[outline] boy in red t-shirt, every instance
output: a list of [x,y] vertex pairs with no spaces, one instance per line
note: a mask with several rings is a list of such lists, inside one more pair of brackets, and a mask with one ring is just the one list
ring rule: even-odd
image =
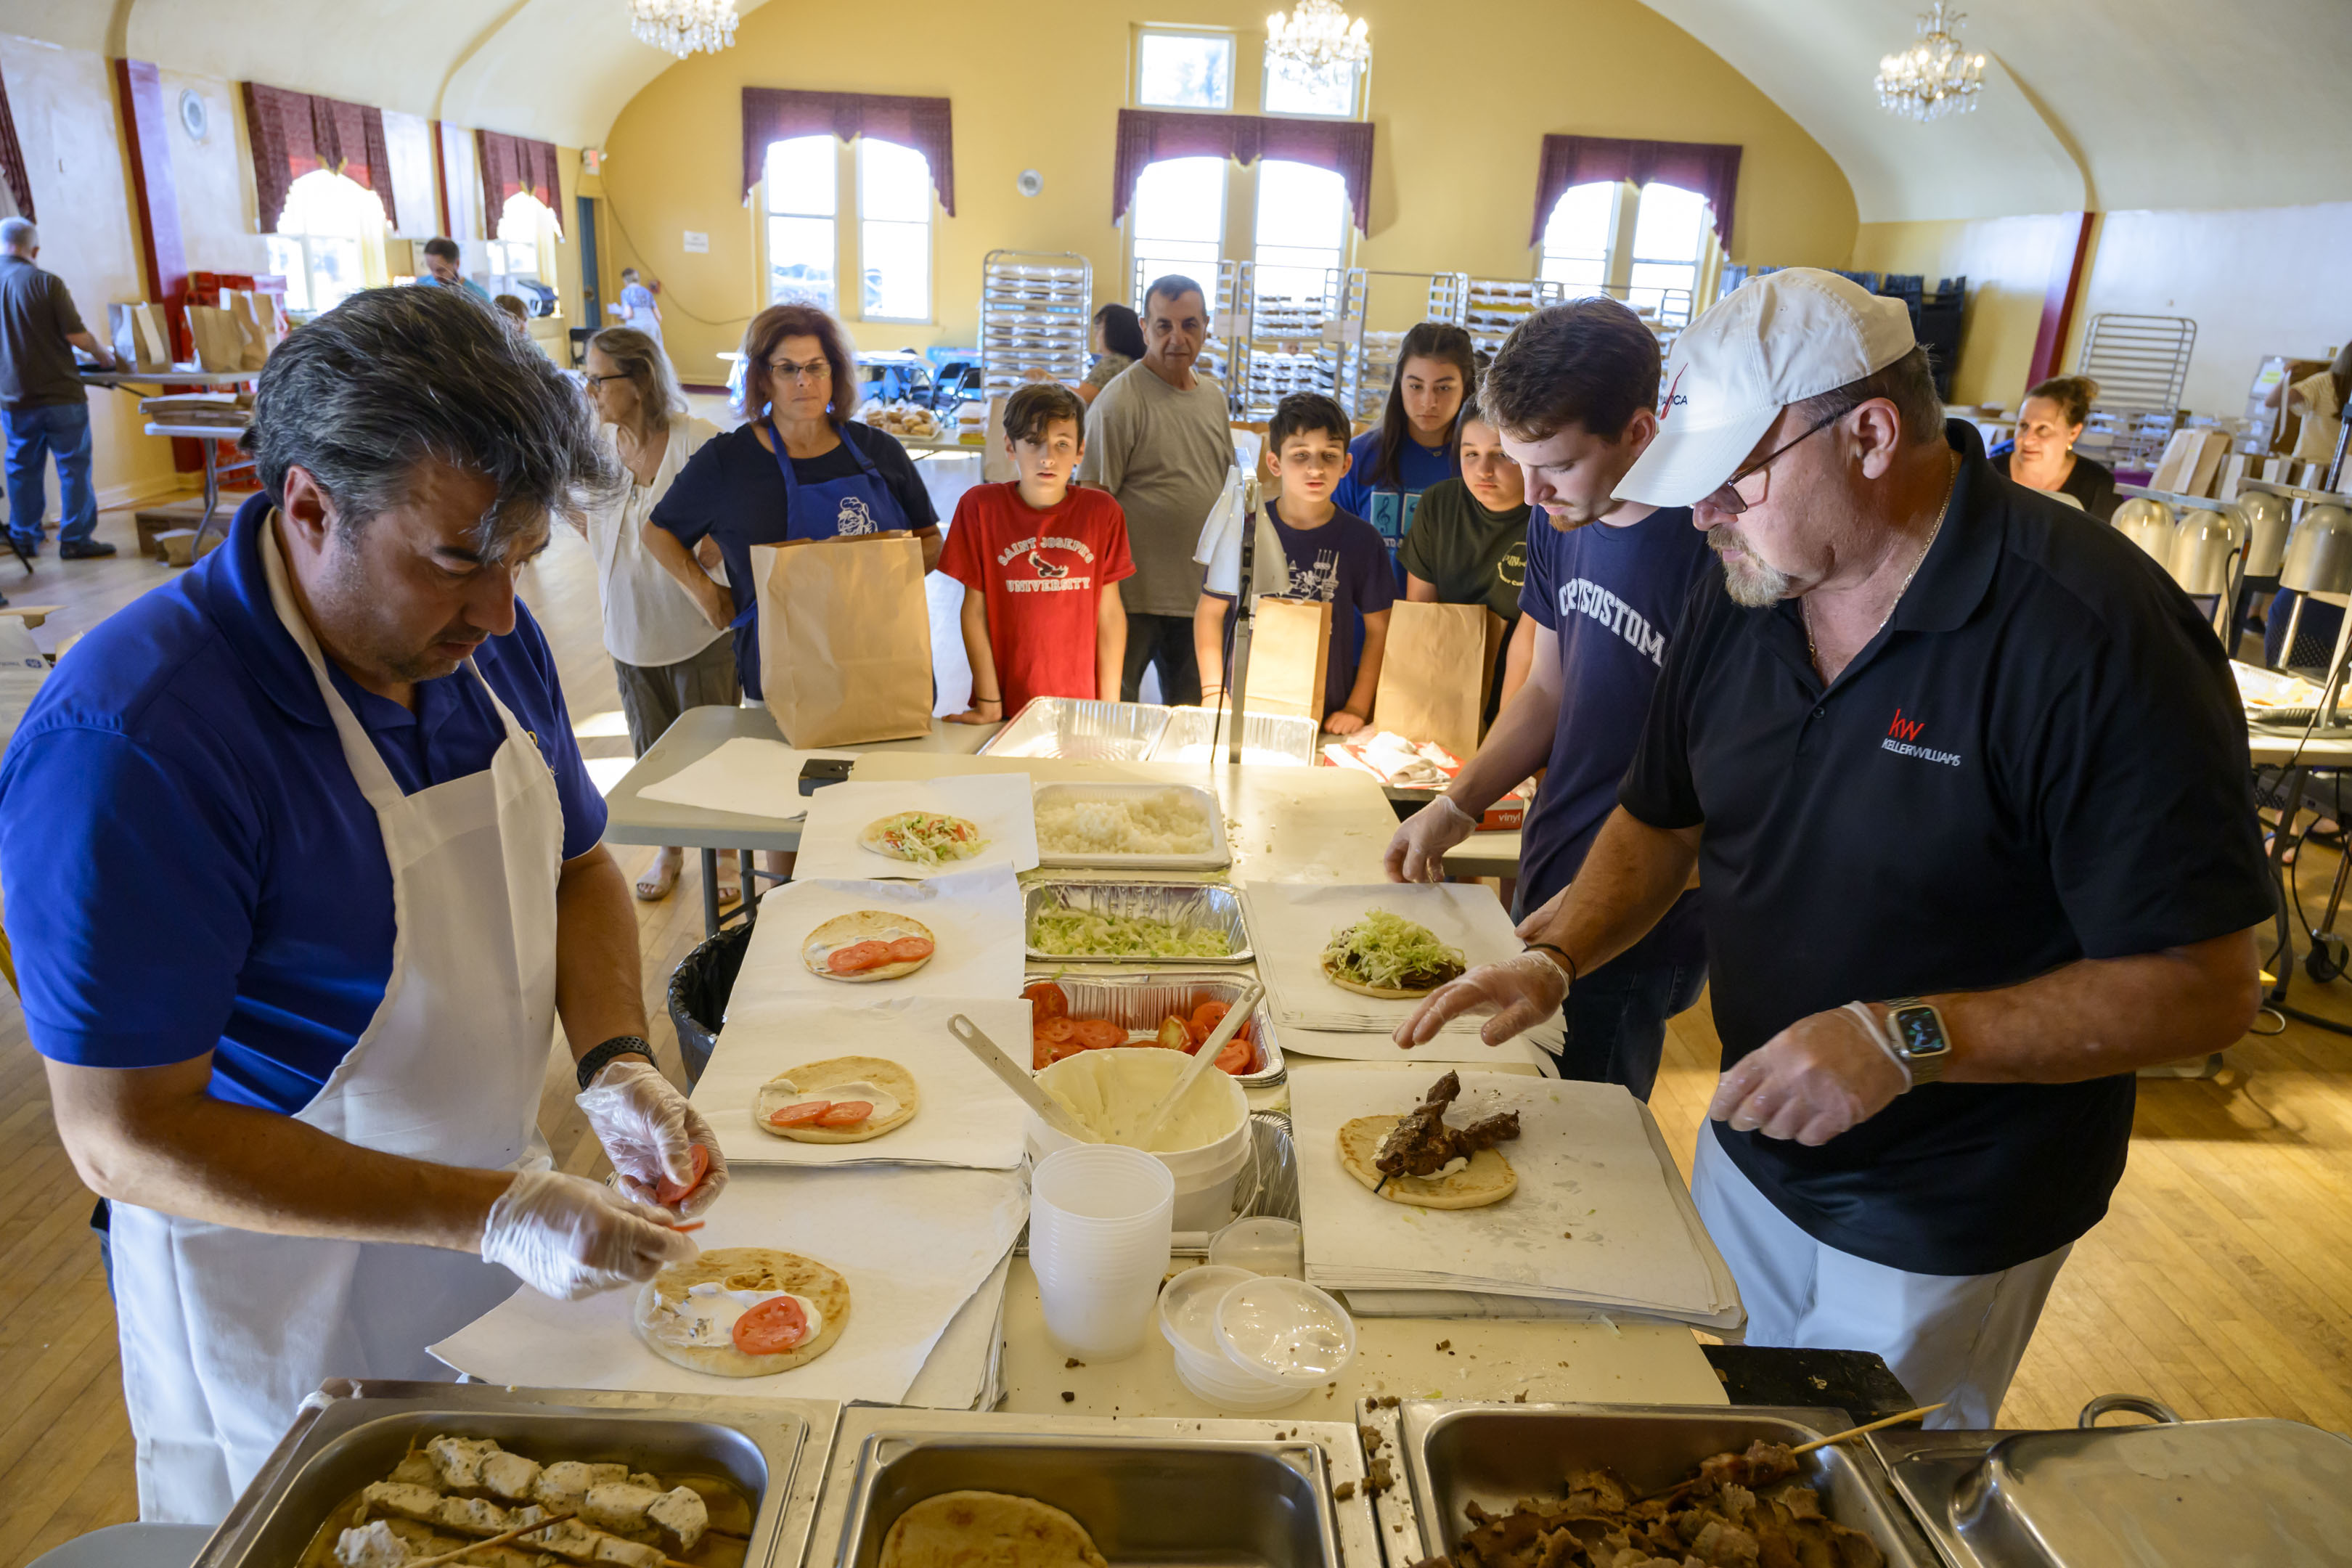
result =
[[1046,696],[1118,700],[1127,627],[1119,595],[1105,590],[1134,573],[1122,511],[1108,493],[1071,484],[1084,448],[1084,404],[1066,387],[1054,382],[1024,384],[1008,398],[1003,424],[1017,481],[977,486],[961,498],[937,569],[966,587],[961,626],[973,677],[971,707],[950,721],[989,724],[1015,714],[1034,697]]

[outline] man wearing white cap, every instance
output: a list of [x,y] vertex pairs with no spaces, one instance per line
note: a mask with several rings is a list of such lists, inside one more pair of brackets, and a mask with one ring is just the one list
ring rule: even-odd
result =
[[2252,1021],[2259,982],[2252,930],[2272,918],[2238,701],[2217,638],[2160,569],[2113,531],[1998,476],[1966,423],[1946,422],[1904,306],[1822,271],[1791,268],[1754,280],[1706,313],[1675,344],[1658,436],[1617,489],[1622,500],[1690,507],[1725,565],[1727,597],[1703,589],[1673,644],[1620,802],[1538,944],[1439,990],[1398,1036],[1415,1044],[1453,1016],[1487,1010],[1495,1043],[1549,1016],[1571,984],[1641,938],[1697,868],[1724,1072],[1696,1152],[1693,1193],[1743,1292],[1750,1342],[1876,1351],[1922,1402],[1949,1402],[1929,1425],[1990,1427],[2066,1251],[2103,1215],[2127,1154],[2136,1068],[2222,1049]]

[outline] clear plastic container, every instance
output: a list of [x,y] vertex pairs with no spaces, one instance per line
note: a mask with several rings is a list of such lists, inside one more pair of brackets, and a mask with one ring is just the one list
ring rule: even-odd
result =
[[1237,1220],[1219,1230],[1209,1243],[1207,1257],[1210,1265],[1237,1268],[1255,1276],[1279,1276],[1303,1280],[1303,1232],[1298,1222],[1284,1218],[1262,1217]]
[[1289,1405],[1305,1396],[1308,1389],[1250,1372],[1230,1361],[1216,1340],[1212,1320],[1225,1293],[1255,1277],[1240,1268],[1204,1266],[1187,1270],[1168,1282],[1160,1293],[1159,1314],[1161,1331],[1172,1348],[1176,1375],[1184,1387],[1202,1401],[1230,1413],[1260,1413]]
[[1261,1275],[1233,1285],[1220,1297],[1210,1319],[1216,1342],[1233,1363],[1246,1373],[1302,1389],[1329,1384],[1350,1363],[1357,1347],[1357,1331],[1350,1316],[1334,1297],[1301,1280]]

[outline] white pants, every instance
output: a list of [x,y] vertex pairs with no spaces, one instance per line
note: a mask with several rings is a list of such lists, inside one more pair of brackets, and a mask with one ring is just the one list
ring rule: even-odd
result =
[[2070,1246],[2000,1272],[1967,1277],[1910,1273],[1863,1259],[1817,1241],[1785,1216],[1722,1150],[1710,1124],[1703,1124],[1698,1135],[1692,1189],[1700,1215],[1738,1283],[1748,1316],[1747,1344],[1866,1351],[1879,1354],[1918,1403],[1946,1405],[1924,1420],[1927,1427],[1981,1429],[1996,1426],[2000,1405]]

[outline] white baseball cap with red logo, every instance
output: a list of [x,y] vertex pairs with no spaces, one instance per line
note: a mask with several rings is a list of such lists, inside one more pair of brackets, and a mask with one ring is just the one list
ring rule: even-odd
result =
[[1660,507],[1691,506],[1716,490],[1737,471],[1784,407],[1863,379],[1904,357],[1916,345],[1906,305],[1898,299],[1872,295],[1846,278],[1812,268],[1787,268],[1753,279],[1702,314],[1677,340],[1664,370],[1666,391],[1657,435],[1614,490],[1617,499]]

